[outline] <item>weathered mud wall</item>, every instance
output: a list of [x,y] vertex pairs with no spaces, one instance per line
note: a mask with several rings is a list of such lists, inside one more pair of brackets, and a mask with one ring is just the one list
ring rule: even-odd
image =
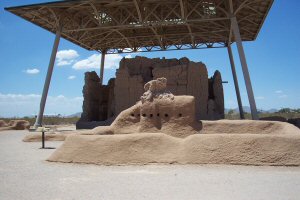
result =
[[209,91],[208,89],[209,96],[207,104],[208,108],[207,113],[207,119],[212,120],[224,119],[225,118],[224,109],[224,98],[222,80],[221,73],[218,71],[216,71],[213,76],[209,80]]
[[220,72],[216,71],[213,77],[209,79],[206,67],[202,62],[191,62],[188,58],[172,59],[148,58],[138,56],[134,58],[123,58],[120,62],[120,66],[116,73],[116,78],[110,80],[108,86],[99,84],[99,78],[95,72],[87,72],[85,75],[85,85],[83,91],[84,100],[81,121],[102,121],[112,117],[116,117],[119,113],[135,104],[140,98],[144,91],[144,85],[149,81],[161,77],[167,78],[167,89],[175,95],[190,95],[195,97],[196,115],[197,119],[220,119],[224,118],[224,102],[222,80]]
[[135,104],[143,93],[143,85],[150,80],[155,79],[160,77],[164,77],[168,79],[167,88],[175,95],[193,95],[196,99],[196,114],[199,119],[207,119],[208,84],[208,75],[206,67],[203,63],[197,63],[189,61],[187,58],[175,59],[159,59],[157,58],[151,59],[143,57],[137,57],[133,59],[123,59],[120,63],[120,67],[116,74],[115,97],[115,108],[116,114]]
[[110,80],[108,85],[102,85],[100,84],[100,80],[96,72],[92,71],[94,72],[86,72],[85,75],[85,84],[83,88],[83,95],[84,99],[82,108],[83,112],[82,112],[80,121],[90,122],[91,121],[103,121],[109,118],[110,117],[114,116],[114,102],[113,104],[114,98],[113,90],[114,86],[114,79]]

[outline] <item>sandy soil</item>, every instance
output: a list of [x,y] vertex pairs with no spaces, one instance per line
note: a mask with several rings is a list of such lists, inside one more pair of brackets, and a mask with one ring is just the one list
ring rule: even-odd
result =
[[[35,200],[46,199],[57,200],[61,199],[66,200],[74,199],[79,200],[84,199],[103,199],[108,200],[113,199],[132,200],[149,199],[180,200],[184,199],[193,200],[199,199],[212,200],[227,200],[237,199],[241,200],[264,199],[280,200],[285,199],[294,200],[298,200],[300,195],[300,167],[264,167],[209,165],[158,165],[136,166],[107,166],[66,164],[46,162],[45,160],[54,150],[40,150],[41,143],[25,143],[21,141],[26,131],[5,131],[0,134],[0,199],[11,200],[19,199],[26,200]],[[46,142],[46,146],[57,147],[61,145],[61,142]]]

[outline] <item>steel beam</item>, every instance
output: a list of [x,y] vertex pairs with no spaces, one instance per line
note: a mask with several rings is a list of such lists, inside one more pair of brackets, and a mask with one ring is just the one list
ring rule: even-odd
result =
[[55,60],[59,44],[61,35],[61,27],[57,29],[56,34],[55,40],[53,46],[51,55],[48,67],[48,69],[45,81],[42,95],[40,103],[40,109],[34,126],[37,127],[38,127],[42,126],[43,116],[46,102],[49,88],[53,71]]
[[239,110],[240,117],[241,119],[245,119],[244,114],[241,98],[239,88],[238,81],[236,73],[235,65],[233,56],[231,46],[229,43],[227,48],[228,52],[229,58],[231,66],[231,67],[234,83],[237,99]]
[[138,26],[135,24],[122,24],[111,26],[105,25],[93,27],[87,27],[83,28],[79,27],[75,29],[66,29],[65,28],[64,33],[73,32],[87,31],[98,30],[104,30],[108,29],[112,30],[134,29],[139,29],[148,28],[149,26],[154,27],[161,27],[162,25],[166,26],[167,25],[175,25],[173,26],[180,25],[185,26],[185,24],[186,23],[192,24],[193,23],[207,22],[214,21],[224,21],[230,19],[227,17],[219,17],[217,18],[205,18],[195,19],[185,20],[185,23],[183,23],[181,22],[175,22],[169,21],[171,22],[166,21],[160,22],[144,22],[142,26]]
[[235,39],[238,51],[241,64],[244,78],[248,96],[248,98],[250,106],[252,118],[254,120],[258,120],[258,115],[253,91],[249,73],[245,55],[242,43],[242,41],[241,37],[237,20],[235,16],[232,16],[231,19],[231,26],[232,26]]
[[140,9],[140,1],[138,0],[133,0],[134,2],[134,4],[136,8],[137,13],[138,13],[139,21],[141,24],[143,20],[142,17],[142,13]]
[[105,57],[106,51],[102,51],[101,57],[100,72],[100,80],[101,86],[103,83],[103,79],[104,71],[104,67]]

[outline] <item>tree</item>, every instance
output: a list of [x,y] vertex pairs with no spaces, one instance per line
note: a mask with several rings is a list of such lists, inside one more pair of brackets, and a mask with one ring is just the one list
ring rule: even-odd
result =
[[300,108],[296,109],[293,109],[293,112],[298,113],[300,113]]
[[290,113],[293,111],[289,108],[283,108],[279,110],[278,113]]
[[228,115],[233,115],[234,114],[234,110],[232,109],[231,108],[228,112]]

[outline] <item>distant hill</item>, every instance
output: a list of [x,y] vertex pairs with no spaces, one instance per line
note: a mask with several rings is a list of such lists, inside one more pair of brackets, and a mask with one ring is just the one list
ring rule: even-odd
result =
[[81,117],[81,113],[83,112],[79,112],[72,114],[65,117]]
[[[258,109],[259,112],[268,113],[274,113],[278,111],[278,109],[274,109],[264,110]],[[230,109],[226,108],[225,107],[225,111],[226,115],[229,111],[230,110],[234,110],[234,113],[239,113],[239,108]],[[243,111],[249,113],[251,113],[251,110],[249,106],[243,106]]]
[[274,113],[280,111],[277,109],[270,109],[265,112],[271,113]]

